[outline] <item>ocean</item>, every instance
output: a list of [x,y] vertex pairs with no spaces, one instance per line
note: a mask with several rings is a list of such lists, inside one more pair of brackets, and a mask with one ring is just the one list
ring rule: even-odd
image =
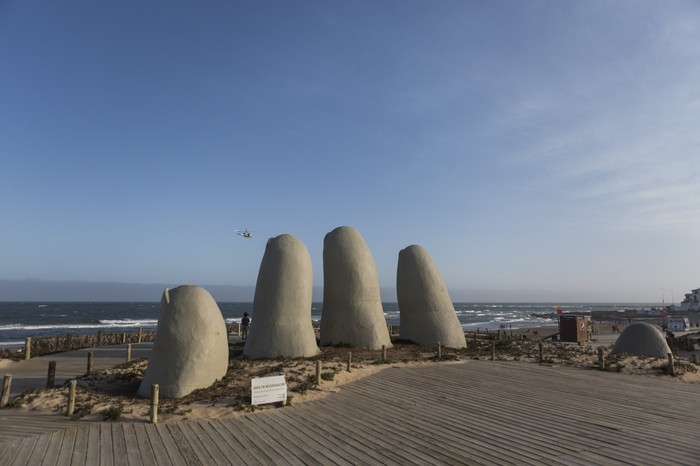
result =
[[[94,333],[101,332],[136,332],[140,326],[144,330],[156,330],[159,302],[0,302],[0,349],[24,345],[25,337],[35,337]],[[502,326],[513,329],[539,326],[556,326],[557,322],[554,314],[559,304],[565,313],[588,314],[593,310],[612,311],[651,305],[652,304],[596,303],[557,304],[553,303],[455,303],[454,307],[464,330],[486,329],[495,330]],[[254,321],[251,302],[233,303],[221,302],[219,307],[227,324],[239,322],[244,312],[248,312]],[[397,303],[382,303],[387,324],[400,325],[400,315]],[[322,303],[312,303],[311,320],[321,320]]]

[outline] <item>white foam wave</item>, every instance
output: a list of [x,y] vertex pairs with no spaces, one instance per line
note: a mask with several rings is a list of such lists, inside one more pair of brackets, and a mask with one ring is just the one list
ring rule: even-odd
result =
[[24,345],[25,341],[0,341],[0,348],[16,347]]
[[114,328],[137,327],[151,327],[156,325],[157,321],[155,320],[142,320],[140,321],[108,321],[104,323],[68,324],[57,324],[31,325],[15,324],[0,326],[0,331],[38,330],[59,330],[64,329],[68,330],[77,329],[107,329]]
[[111,326],[124,327],[140,326],[149,325],[157,325],[157,319],[139,319],[135,320],[131,319],[122,319],[118,320],[100,320],[99,323]]

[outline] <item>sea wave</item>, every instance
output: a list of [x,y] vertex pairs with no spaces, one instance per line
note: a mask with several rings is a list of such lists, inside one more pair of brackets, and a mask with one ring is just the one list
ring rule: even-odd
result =
[[24,331],[29,330],[44,331],[85,329],[102,329],[119,328],[142,327],[155,327],[158,322],[154,320],[145,320],[141,321],[115,321],[107,323],[64,324],[34,324],[30,325],[18,324],[4,325],[0,326],[0,331]]
[[22,346],[25,342],[22,340],[18,340],[16,341],[0,341],[0,348],[5,348]]
[[130,327],[135,326],[135,327],[148,325],[149,326],[158,324],[156,319],[122,319],[112,320],[106,319],[104,320],[99,320],[100,324],[104,324],[109,326],[122,327]]

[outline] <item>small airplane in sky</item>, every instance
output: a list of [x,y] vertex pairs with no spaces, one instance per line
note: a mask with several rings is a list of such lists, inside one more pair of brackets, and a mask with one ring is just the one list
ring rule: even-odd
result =
[[245,238],[252,238],[253,236],[251,232],[250,232],[246,229],[242,230],[234,230],[234,233]]

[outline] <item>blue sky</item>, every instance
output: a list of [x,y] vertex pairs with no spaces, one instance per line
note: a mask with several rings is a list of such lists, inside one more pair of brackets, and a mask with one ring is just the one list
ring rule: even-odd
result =
[[[339,225],[352,225],[362,234],[376,260],[381,286],[394,286],[399,249],[419,243],[431,254],[455,300],[660,301],[663,287],[667,301],[700,286],[700,4],[693,1],[563,1],[236,1],[188,2],[0,1],[0,219],[0,279],[75,280],[179,284],[254,285],[267,238],[288,232],[305,243],[314,262],[314,284],[322,285],[323,236]],[[256,231],[250,240],[232,234],[237,227]]]

